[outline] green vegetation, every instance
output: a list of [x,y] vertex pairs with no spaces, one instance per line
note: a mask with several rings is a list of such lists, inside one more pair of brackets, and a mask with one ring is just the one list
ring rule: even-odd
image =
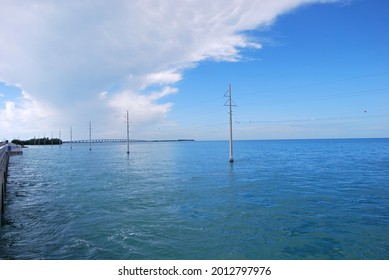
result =
[[35,138],[28,140],[23,140],[15,139],[11,141],[11,142],[15,144],[24,146],[27,145],[62,145],[62,140],[57,138],[53,138],[49,139],[48,137],[44,138]]

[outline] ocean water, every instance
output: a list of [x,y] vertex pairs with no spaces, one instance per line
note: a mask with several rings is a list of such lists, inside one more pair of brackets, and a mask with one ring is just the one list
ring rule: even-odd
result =
[[6,204],[0,227],[0,259],[256,259],[389,259],[389,139],[351,139],[339,140],[235,141],[234,146],[234,164],[228,162],[228,141],[201,142],[130,143],[131,154],[127,156],[125,143],[94,144],[90,152],[88,144],[73,144],[73,149],[68,145],[27,148],[22,156],[13,156],[10,160]]

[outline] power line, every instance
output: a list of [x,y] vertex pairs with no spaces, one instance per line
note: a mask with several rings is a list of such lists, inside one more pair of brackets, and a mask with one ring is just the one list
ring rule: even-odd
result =
[[356,80],[364,79],[373,77],[386,75],[389,74],[389,70],[384,72],[369,74],[361,75],[348,78],[338,79],[325,81],[321,82],[305,84],[276,89],[263,91],[262,93],[270,93],[274,92],[283,91],[302,88],[319,86],[334,83]]
[[237,121],[236,124],[238,125],[243,124],[249,124],[252,126],[260,126],[261,124],[272,123],[287,123],[306,122],[327,121],[351,120],[365,119],[378,118],[388,118],[389,114],[383,114],[379,115],[361,116],[338,117],[318,118],[309,118],[299,119],[279,120],[273,120],[253,121]]
[[324,95],[302,98],[298,98],[279,100],[271,102],[265,103],[260,104],[262,105],[257,105],[253,104],[245,105],[241,105],[247,107],[254,106],[265,106],[272,105],[277,104],[275,105],[281,104],[299,102],[308,102],[322,100],[327,100],[340,98],[344,98],[360,96],[366,96],[371,95],[384,94],[389,93],[389,88],[381,88],[377,89],[371,89],[367,90],[351,91],[352,92],[334,94]]

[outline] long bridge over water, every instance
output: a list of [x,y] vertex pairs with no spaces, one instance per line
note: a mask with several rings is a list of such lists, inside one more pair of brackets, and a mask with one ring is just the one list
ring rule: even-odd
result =
[[[127,142],[127,139],[90,139],[86,140],[77,140],[67,141],[63,141],[63,143],[104,143],[108,142],[112,143]],[[195,141],[192,139],[186,139],[166,140],[145,140],[133,139],[129,139],[129,142],[168,142],[191,141]]]
[[[88,142],[96,143],[113,142],[127,142],[127,139],[89,139],[91,140],[87,139],[89,140],[77,140],[67,141],[63,141],[63,143],[90,143]],[[143,140],[140,140],[130,139],[129,142],[143,142]]]

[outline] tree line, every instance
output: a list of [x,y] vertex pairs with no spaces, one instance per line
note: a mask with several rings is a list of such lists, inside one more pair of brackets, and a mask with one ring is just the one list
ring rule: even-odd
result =
[[62,140],[58,138],[52,138],[45,137],[41,138],[33,138],[29,140],[23,140],[15,139],[11,141],[11,142],[15,144],[24,146],[27,145],[62,145]]

